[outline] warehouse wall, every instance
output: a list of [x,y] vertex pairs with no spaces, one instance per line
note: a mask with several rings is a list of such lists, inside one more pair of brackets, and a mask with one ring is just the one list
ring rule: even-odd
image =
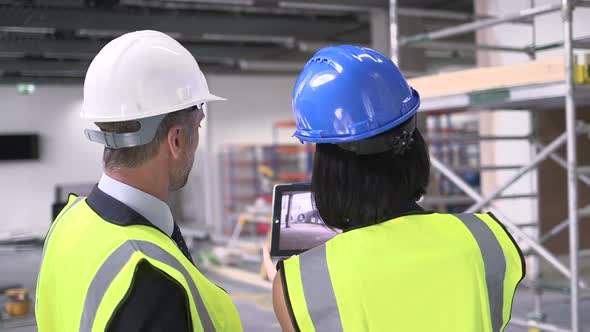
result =
[[[78,117],[82,101],[82,89],[78,86],[38,86],[34,94],[26,96],[17,94],[15,86],[0,86],[0,111],[3,115],[0,124],[0,133],[34,132],[41,134],[41,161],[5,162],[0,163],[0,211],[4,211],[0,226],[0,233],[21,231],[43,234],[50,225],[51,205],[54,199],[54,188],[56,184],[90,183],[97,181],[101,173],[100,160],[102,149],[99,145],[86,141],[81,134],[87,123]],[[207,119],[208,127],[202,142],[197,154],[196,169],[193,173],[190,185],[176,198],[184,203],[180,215],[187,220],[202,222],[207,214],[204,210],[216,206],[216,193],[204,189],[204,185],[211,189],[211,181],[216,175],[215,169],[210,176],[204,174],[206,168],[203,162],[210,155],[215,155],[220,144],[243,142],[270,142],[272,121],[290,118],[290,96],[294,77],[268,76],[213,76],[208,79],[212,91],[232,100],[224,103],[212,104]]]
[[[291,96],[296,77],[292,76],[214,76],[209,79],[211,89],[228,100],[224,102],[212,103],[208,115],[209,132],[213,145],[217,148],[223,144],[248,143],[269,143],[272,135],[272,123],[275,121],[292,119],[291,102]],[[289,131],[281,132],[281,142],[295,142],[290,136]]]
[[13,133],[28,132],[39,133],[41,137],[41,161],[11,162],[0,162],[0,211],[3,211],[3,218],[0,224],[0,231],[11,230],[42,232],[50,225],[51,205],[54,200],[54,185],[59,184],[69,184],[93,181],[101,175],[100,161],[101,147],[84,140],[81,133],[86,123],[78,117],[82,96],[81,89],[70,87],[37,87],[37,91],[32,95],[26,96],[17,94],[15,86],[1,86],[0,91],[2,121],[0,121],[0,133]]

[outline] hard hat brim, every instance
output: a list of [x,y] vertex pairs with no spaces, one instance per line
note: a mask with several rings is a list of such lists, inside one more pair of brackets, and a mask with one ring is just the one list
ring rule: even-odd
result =
[[227,101],[227,98],[222,97],[211,94],[209,94],[209,98],[204,102],[213,101]]

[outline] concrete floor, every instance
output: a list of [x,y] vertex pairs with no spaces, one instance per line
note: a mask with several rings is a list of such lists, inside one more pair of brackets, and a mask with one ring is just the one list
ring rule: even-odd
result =
[[[232,297],[240,313],[245,331],[268,332],[281,331],[273,313],[271,297],[268,288],[260,287],[247,282],[240,281],[215,272],[205,271],[206,275],[213,281],[227,290]],[[0,247],[0,285],[12,284],[17,283],[33,290],[36,280],[36,274],[40,260],[40,250],[13,251]],[[569,326],[569,300],[565,295],[554,293],[547,293],[544,297],[544,308],[547,314],[548,322],[562,326]],[[0,331],[23,332],[36,331],[35,322],[33,317],[0,321]],[[525,317],[531,311],[533,300],[531,293],[525,289],[521,289],[516,296],[513,307],[513,317]],[[582,300],[582,311],[583,331],[590,332],[590,296]],[[520,332],[527,331],[526,328],[509,325],[504,332]],[[257,268],[255,264],[248,267],[251,271]]]

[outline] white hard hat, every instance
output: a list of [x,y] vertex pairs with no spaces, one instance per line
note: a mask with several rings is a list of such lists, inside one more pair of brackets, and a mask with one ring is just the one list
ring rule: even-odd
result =
[[171,37],[161,32],[146,30],[126,34],[108,43],[97,55],[92,62],[86,75],[84,86],[84,101],[81,113],[82,117],[94,122],[112,122],[142,119],[173,112],[212,101],[225,99],[211,94],[205,78],[196,61],[189,51]]

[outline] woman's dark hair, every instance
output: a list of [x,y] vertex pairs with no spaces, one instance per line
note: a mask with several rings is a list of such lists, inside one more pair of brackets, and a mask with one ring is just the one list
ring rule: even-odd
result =
[[316,144],[316,150],[314,159],[311,188],[319,215],[328,226],[341,229],[376,224],[393,218],[403,209],[426,193],[429,179],[430,167],[428,148],[420,132],[416,128],[412,135],[414,141],[408,149],[402,154],[395,154],[391,151],[369,155],[358,155],[353,152],[345,150],[334,144]]

